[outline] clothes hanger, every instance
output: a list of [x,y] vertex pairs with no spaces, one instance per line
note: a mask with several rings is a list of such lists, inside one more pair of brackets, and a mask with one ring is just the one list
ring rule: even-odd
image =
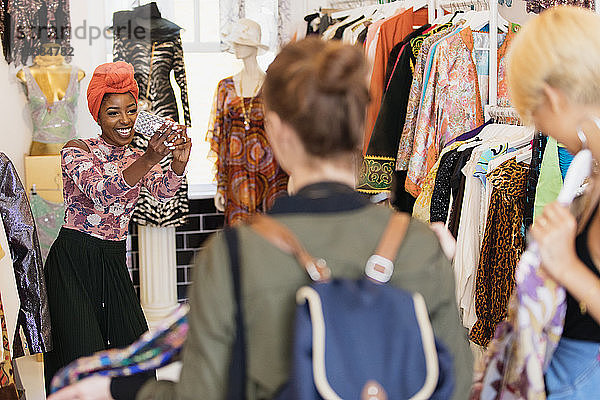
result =
[[[483,29],[487,25],[489,25],[491,15],[489,10],[485,10],[483,11],[473,11],[470,18],[469,25],[473,31],[479,31]],[[509,24],[507,20],[505,20],[498,12],[498,29],[503,32],[508,32],[508,28]]]
[[[426,0],[417,0],[413,2],[412,7],[413,11],[415,11],[419,10],[428,6],[428,1]],[[407,8],[409,8],[408,6]]]

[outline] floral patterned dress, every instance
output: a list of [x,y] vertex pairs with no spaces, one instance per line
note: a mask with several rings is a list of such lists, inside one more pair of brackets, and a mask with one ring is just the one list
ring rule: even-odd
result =
[[[265,133],[263,99],[259,96],[252,98],[241,98],[237,94],[233,78],[229,77],[220,81],[217,88],[207,139],[211,146],[211,157],[215,158],[217,192],[225,198],[225,218],[228,226],[245,220],[254,213],[268,211],[276,199],[287,193],[288,175],[279,167]],[[246,118],[249,123],[246,128],[245,124]]]

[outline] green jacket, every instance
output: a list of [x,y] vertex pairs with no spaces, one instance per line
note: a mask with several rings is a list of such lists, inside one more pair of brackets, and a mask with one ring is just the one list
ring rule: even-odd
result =
[[[247,227],[239,227],[239,234],[242,288],[247,348],[248,399],[270,399],[287,380],[290,367],[296,292],[300,287],[311,283],[306,273],[293,258],[275,248]],[[189,334],[183,351],[183,366],[179,383],[160,382],[148,382],[138,394],[137,399],[190,399],[220,400],[226,396],[230,357],[235,334],[235,309],[227,246],[223,234],[216,234],[196,260],[193,284],[190,288]],[[455,299],[454,276],[450,263],[445,257],[436,237],[425,224],[412,220],[396,260],[391,284],[409,291],[417,291],[425,297],[434,331],[454,356],[454,369],[457,381],[454,399],[467,399],[472,381],[472,355],[468,344],[467,333],[460,323]],[[391,211],[384,207],[366,205],[359,208],[342,212],[276,214],[272,215],[292,230],[312,255],[326,260],[334,277],[358,278],[363,274],[366,261],[373,252],[388,221]]]

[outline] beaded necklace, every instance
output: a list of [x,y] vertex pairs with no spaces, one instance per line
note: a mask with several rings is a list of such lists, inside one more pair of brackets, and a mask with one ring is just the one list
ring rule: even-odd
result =
[[[242,75],[240,72],[240,90],[241,104],[243,113],[245,130],[248,131],[250,130],[250,115],[247,113],[245,105],[245,99],[243,95],[243,86]],[[252,93],[252,94],[249,106],[250,112],[252,112],[252,104],[255,98],[262,83],[260,80]]]

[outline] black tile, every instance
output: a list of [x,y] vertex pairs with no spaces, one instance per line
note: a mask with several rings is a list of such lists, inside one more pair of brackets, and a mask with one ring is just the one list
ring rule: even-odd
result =
[[194,233],[192,234],[186,234],[186,248],[189,249],[199,249],[211,235],[210,233]]
[[131,274],[132,278],[132,282],[134,286],[138,286],[140,283],[139,270],[133,270]]
[[178,284],[177,289],[178,300],[183,300],[187,299],[187,291],[188,285],[179,285]]
[[184,247],[185,249],[185,239],[184,241],[185,235],[182,233],[178,233],[176,234],[175,235],[175,248],[178,250],[182,250]]
[[193,260],[195,253],[194,251],[177,251],[176,254],[177,265],[179,266],[183,266],[191,264]]
[[132,236],[131,237],[131,251],[138,251],[139,249],[139,247],[138,236],[136,235]]
[[190,214],[200,214],[215,213],[217,212],[214,205],[214,201],[211,197],[211,199],[200,199],[190,200],[189,205],[190,210]]
[[203,230],[218,230],[223,228],[224,222],[224,216],[225,215],[222,214],[218,215],[207,215],[203,216]]
[[130,222],[128,228],[128,233],[132,235],[134,235],[138,233],[137,224],[133,222]]
[[177,282],[178,284],[182,283],[186,283],[186,267],[180,267],[178,268],[177,269]]
[[136,250],[136,252],[132,253],[132,269],[134,270],[138,270],[139,268],[139,254]]
[[200,217],[198,216],[192,216],[187,218],[187,220],[185,224],[181,226],[176,228],[177,233],[178,232],[195,231],[200,231]]
[[193,281],[194,275],[194,265],[192,264],[187,267],[187,282],[190,283]]

